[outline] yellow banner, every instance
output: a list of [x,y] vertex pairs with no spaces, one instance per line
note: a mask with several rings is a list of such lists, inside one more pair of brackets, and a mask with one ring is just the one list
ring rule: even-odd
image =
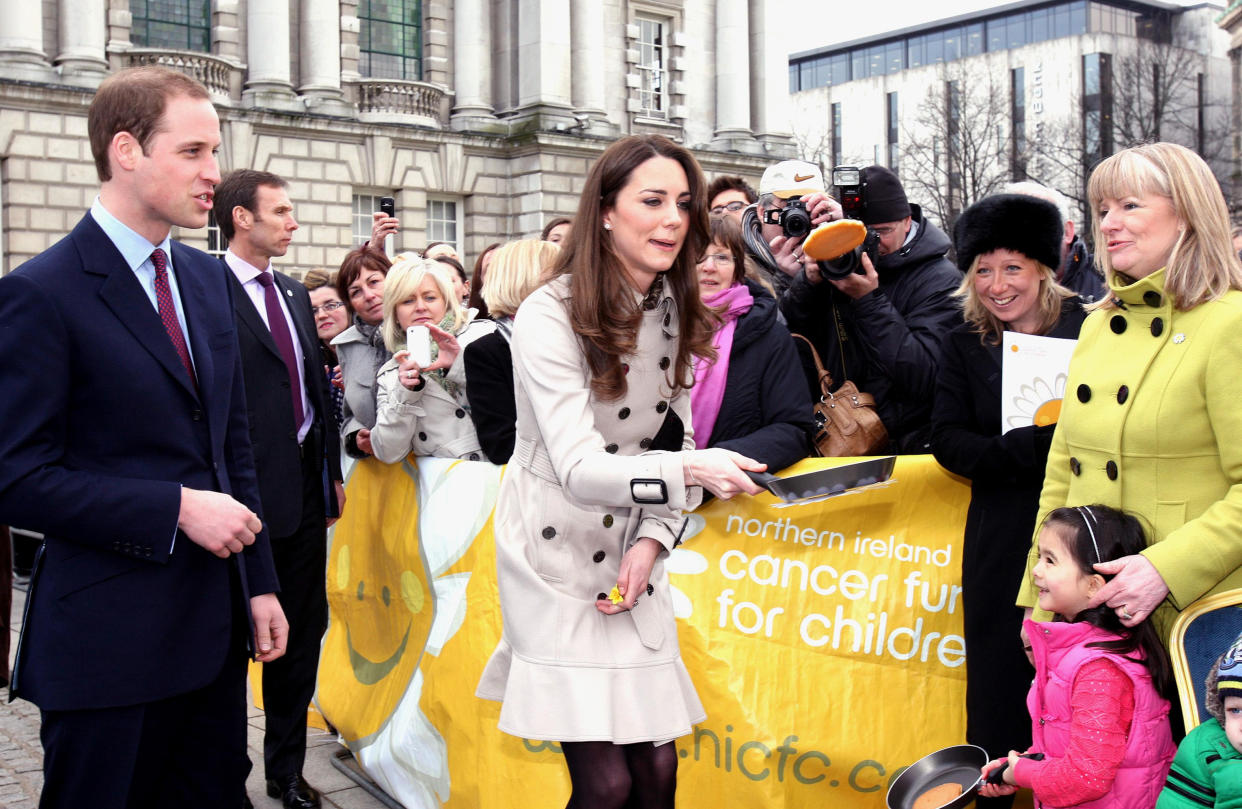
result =
[[[678,806],[882,808],[888,785],[902,768],[928,752],[964,741],[965,648],[961,635],[960,551],[970,488],[925,456],[905,456],[888,483],[811,503],[786,506],[768,494],[713,502],[690,516],[683,544],[667,558],[677,615],[681,651],[709,717],[679,741]],[[345,517],[333,528],[327,577],[331,618],[321,657],[317,702],[374,781],[410,809],[439,806],[490,809],[562,805],[569,797],[569,779],[557,744],[512,738],[496,730],[500,705],[474,698],[474,688],[501,632],[491,517],[502,469],[488,464],[424,458],[389,467],[369,459],[353,466]],[[782,476],[820,469],[841,461],[814,458],[785,471]]]

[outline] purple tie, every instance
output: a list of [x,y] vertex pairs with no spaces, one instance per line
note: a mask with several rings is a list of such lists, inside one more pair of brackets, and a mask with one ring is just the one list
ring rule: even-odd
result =
[[294,347],[289,329],[277,295],[274,278],[270,271],[264,271],[258,275],[257,280],[264,288],[265,304],[269,328],[275,343],[286,367],[291,389],[295,429],[300,429],[304,419],[304,412],[302,406],[300,377]]
[[178,321],[168,280],[166,255],[162,249],[157,248],[152,253],[151,260],[155,270],[155,288],[158,313],[165,329],[173,344],[193,386],[197,391],[197,381],[183,332]]

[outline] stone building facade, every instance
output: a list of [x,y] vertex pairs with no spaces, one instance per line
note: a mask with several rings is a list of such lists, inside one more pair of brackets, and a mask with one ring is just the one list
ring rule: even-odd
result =
[[1237,152],[1227,145],[1230,108],[1237,109],[1237,85],[1230,82],[1228,37],[1217,23],[1224,9],[1219,1],[1186,6],[1156,0],[1021,0],[970,13],[791,55],[789,65],[793,133],[800,152],[827,165],[880,163],[896,170],[910,194],[938,220],[949,223],[970,203],[1014,180],[1033,179],[1059,189],[1075,204],[1083,203],[1089,170],[1101,159],[1136,142],[1170,139],[1196,150],[1206,158],[1230,196],[1228,178],[1237,171]]
[[[137,64],[163,64],[194,75],[208,87],[222,119],[221,169],[245,167],[272,171],[286,178],[301,227],[283,268],[335,267],[348,248],[366,236],[379,196],[394,196],[403,227],[395,249],[418,249],[433,239],[454,242],[468,264],[490,242],[535,235],[551,217],[572,214],[591,163],[610,142],[628,133],[665,133],[695,152],[708,176],[727,172],[755,179],[771,161],[793,154],[788,130],[785,53],[774,42],[775,4],[754,0],[0,0],[0,271],[8,272],[68,232],[92,202],[98,184],[86,137],[85,115],[94,89],[110,71]],[[218,232],[209,229],[173,235],[195,246],[221,252]]]
[[[1242,209],[1242,0],[1233,0],[1217,20],[1218,25],[1229,35],[1229,52],[1232,93],[1230,113],[1230,146],[1233,157],[1232,184],[1234,200],[1238,201],[1238,207]],[[1242,222],[1242,210],[1237,210],[1236,221]]]

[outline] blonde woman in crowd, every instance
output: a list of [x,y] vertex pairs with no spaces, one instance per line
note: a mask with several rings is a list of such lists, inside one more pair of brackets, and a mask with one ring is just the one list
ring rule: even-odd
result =
[[494,251],[481,291],[482,298],[496,325],[495,331],[471,343],[464,351],[466,376],[469,384],[470,412],[481,444],[488,458],[495,464],[507,464],[512,454],[516,427],[516,411],[513,382],[513,365],[510,348],[513,319],[521,302],[547,278],[561,249],[557,244],[548,241],[525,239],[506,244]]
[[[399,258],[387,275],[384,292],[382,333],[386,347],[395,354],[377,372],[376,422],[369,435],[374,456],[385,463],[396,463],[410,454],[486,461],[469,415],[464,364],[460,357],[462,347],[491,330],[487,322],[471,322],[462,308],[450,278],[451,268],[438,261],[409,257]],[[407,329],[412,326],[426,326],[431,362],[420,367],[416,354],[407,343]]]
[[[1085,321],[1071,365],[1061,418],[1052,443],[1036,524],[1061,507],[1098,502],[1141,517],[1150,528],[1144,551],[1096,566],[1098,572],[1110,577],[1090,606],[1108,605],[1128,628],[1150,618],[1165,639],[1175,615],[1201,596],[1242,586],[1242,341],[1242,265],[1230,242],[1229,218],[1219,185],[1202,158],[1176,143],[1156,143],[1131,147],[1104,160],[1094,170],[1087,185],[1098,258],[1111,293]],[[1021,606],[1034,607],[1037,595],[1028,573],[1039,559],[1033,548],[1018,599]]]

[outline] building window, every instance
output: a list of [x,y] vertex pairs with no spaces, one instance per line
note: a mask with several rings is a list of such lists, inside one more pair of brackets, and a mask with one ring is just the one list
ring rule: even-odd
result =
[[210,211],[207,226],[207,252],[212,255],[219,257],[223,256],[227,249],[228,243],[222,234],[217,220],[215,216],[214,211]]
[[130,40],[135,47],[163,48],[204,52],[210,52],[210,0],[130,0],[129,7],[132,18]]
[[830,156],[832,166],[841,165],[842,157],[842,110],[840,101],[831,105],[831,135]]
[[667,118],[668,46],[669,20],[637,17],[635,21],[639,30],[639,36],[635,43],[639,52],[639,58],[635,67],[640,78],[638,91],[640,115],[653,118]]
[[[352,209],[352,242],[355,247],[360,246],[370,241],[372,235],[373,213],[380,210],[380,195],[364,194],[354,194]],[[386,245],[394,240],[390,237],[385,243]]]
[[361,0],[358,7],[359,33],[359,72],[366,77],[411,80],[422,80],[421,0]]
[[460,255],[462,246],[458,242],[461,231],[459,219],[460,206],[456,200],[444,198],[429,198],[427,216],[427,234],[428,242],[440,241],[452,244]]
[[1021,181],[1027,179],[1025,158],[1026,146],[1025,112],[1026,108],[1025,93],[1025,72],[1023,67],[1011,69],[1011,155],[1010,159],[1012,180]]
[[949,221],[955,220],[959,209],[958,200],[962,185],[960,159],[962,155],[961,130],[962,102],[960,82],[956,80],[946,81],[945,92],[947,132],[947,209],[945,213]]
[[1085,174],[1099,161],[1113,153],[1113,96],[1111,86],[1111,62],[1109,54],[1093,53],[1082,56],[1083,142],[1083,151]]
[[887,164],[889,169],[898,174],[899,140],[898,92],[891,92],[886,94],[886,120]]

